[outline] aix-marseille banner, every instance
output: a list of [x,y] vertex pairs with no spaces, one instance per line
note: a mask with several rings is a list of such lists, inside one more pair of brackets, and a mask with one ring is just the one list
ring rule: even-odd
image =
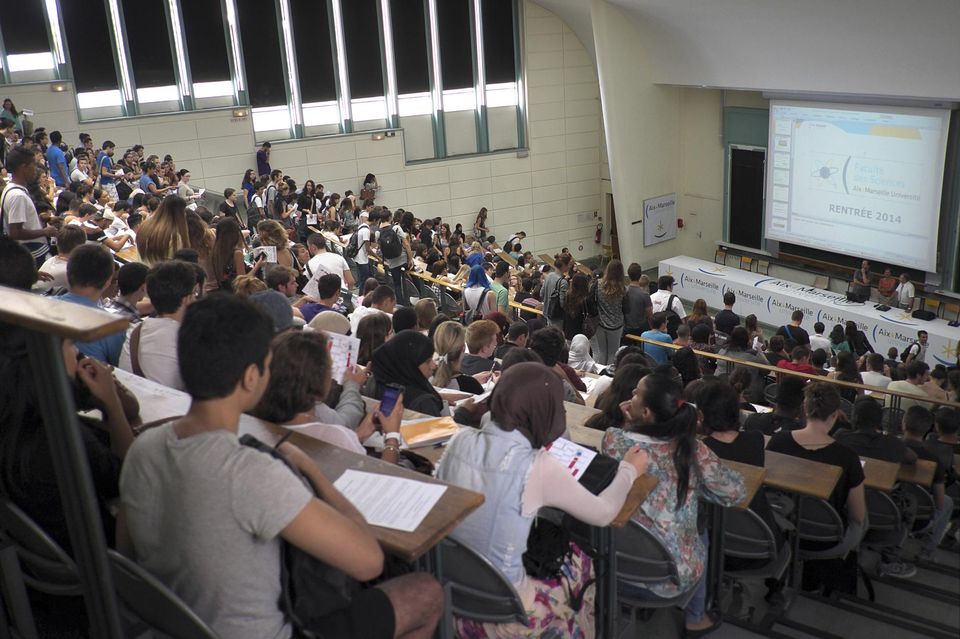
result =
[[677,231],[676,192],[643,201],[643,215],[644,247],[676,238]]

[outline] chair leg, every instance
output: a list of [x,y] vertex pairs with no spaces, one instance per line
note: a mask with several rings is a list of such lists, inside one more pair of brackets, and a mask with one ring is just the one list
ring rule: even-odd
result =
[[22,639],[37,639],[38,635],[27,595],[26,588],[21,575],[19,560],[13,547],[8,546],[0,550],[0,577],[2,577],[2,592],[4,604],[8,609],[16,633]]

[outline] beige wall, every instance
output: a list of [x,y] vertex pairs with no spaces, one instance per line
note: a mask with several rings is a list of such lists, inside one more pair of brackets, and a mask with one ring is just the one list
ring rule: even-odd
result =
[[[370,171],[379,177],[382,204],[411,209],[419,216],[438,216],[469,229],[480,206],[490,209],[493,234],[503,238],[517,230],[527,231],[526,250],[553,253],[566,246],[578,257],[587,257],[600,252],[593,240],[596,224],[593,213],[601,208],[600,181],[606,162],[601,160],[602,129],[598,80],[592,60],[573,32],[554,15],[530,1],[524,2],[529,139],[529,155],[520,159],[515,152],[418,164],[405,162],[404,131],[378,142],[366,134],[274,143],[271,163],[301,182],[308,177],[322,182],[329,191],[357,190],[364,175]],[[179,168],[189,168],[196,183],[215,190],[238,186],[244,170],[254,166],[255,141],[250,118],[235,120],[229,110],[163,115],[81,124],[77,120],[72,89],[62,93],[52,93],[47,84],[0,88],[1,95],[11,97],[19,107],[35,110],[34,122],[63,132],[66,140],[75,146],[79,131],[89,132],[98,143],[109,137],[122,149],[141,142],[149,153],[173,154]],[[423,139],[407,140],[411,147],[420,148]]]

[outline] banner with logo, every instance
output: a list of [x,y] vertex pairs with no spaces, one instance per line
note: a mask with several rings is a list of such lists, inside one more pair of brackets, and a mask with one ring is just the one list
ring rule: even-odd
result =
[[643,220],[644,242],[645,247],[676,238],[677,232],[676,192],[643,201]]

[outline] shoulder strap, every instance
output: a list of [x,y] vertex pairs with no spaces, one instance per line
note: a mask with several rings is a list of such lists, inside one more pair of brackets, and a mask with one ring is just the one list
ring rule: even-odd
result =
[[6,233],[3,229],[3,223],[5,215],[5,206],[4,206],[7,195],[12,191],[18,189],[27,192],[25,188],[17,184],[11,182],[4,188],[0,197],[0,236],[6,235]]
[[141,322],[132,330],[130,337],[130,352],[132,373],[140,377],[145,377],[140,366],[139,357],[139,345],[143,323]]
[[664,308],[665,312],[671,312],[672,310],[672,304],[673,300],[678,297],[674,294],[671,294],[668,299],[667,304],[665,310]]

